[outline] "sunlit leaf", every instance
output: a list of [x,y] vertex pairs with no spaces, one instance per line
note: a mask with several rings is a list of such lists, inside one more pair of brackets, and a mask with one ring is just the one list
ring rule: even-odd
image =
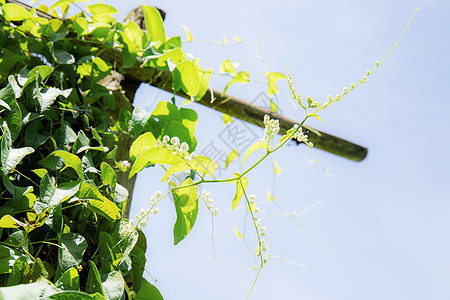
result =
[[118,13],[117,9],[116,9],[112,6],[105,4],[94,4],[86,6],[86,9],[95,17],[103,15],[107,15],[116,14]]
[[2,10],[3,14],[7,20],[12,21],[21,21],[25,19],[33,17],[32,16],[32,15],[28,10],[21,6],[17,4],[16,4],[9,3],[2,6]]
[[235,149],[231,151],[227,156],[225,163],[225,168],[227,168],[231,162],[235,160],[238,156],[238,151]]
[[279,92],[276,82],[281,79],[287,79],[287,77],[283,74],[278,72],[274,72],[268,73],[270,72],[264,72],[264,74],[266,74],[268,81],[268,91],[269,95],[273,95]]
[[255,151],[261,148],[265,148],[267,147],[266,143],[259,141],[257,142],[248,148],[242,162],[243,164],[247,157]]
[[184,29],[186,33],[186,41],[189,42],[193,40],[193,38],[190,32],[186,26],[182,25],[182,26]]
[[75,291],[79,290],[79,276],[78,271],[76,267],[72,267],[63,273],[60,278],[59,278],[55,284],[57,287],[63,290],[70,290]]
[[60,150],[56,150],[39,162],[42,165],[52,170],[61,170],[61,173],[65,169],[70,167],[75,170],[81,180],[83,177],[83,172],[82,165],[81,161],[79,157],[73,154],[66,151]]
[[16,219],[10,215],[4,215],[0,220],[0,228],[18,228],[22,226],[25,226],[26,224]]
[[225,113],[223,113],[223,121],[224,125],[231,124],[233,120],[231,116]]
[[273,161],[274,169],[274,173],[278,175],[280,175],[281,174],[281,170],[279,165],[274,159]]
[[244,177],[240,178],[242,179],[236,181],[236,193],[232,203],[232,209],[234,209],[237,205],[241,199],[244,194],[246,188],[248,183],[248,178]]
[[132,144],[130,148],[130,152],[129,155],[132,160],[134,160],[141,154],[147,150],[155,146],[156,144],[156,140],[152,133],[150,132],[146,132],[138,137]]
[[239,232],[235,226],[233,226],[233,227],[236,237],[240,239],[241,237],[242,239],[242,234]]
[[273,201],[274,199],[273,195],[272,195],[270,190],[268,188],[267,192],[267,196],[269,201]]
[[165,35],[165,31],[162,18],[158,10],[154,7],[149,6],[145,5],[141,5],[144,11],[144,15],[147,32],[150,34],[151,40],[153,42],[160,42],[162,45],[166,39]]
[[198,92],[199,88],[199,83],[200,81],[197,70],[197,66],[192,62],[187,60],[178,64],[174,72],[174,86],[175,90],[181,89],[187,94],[191,96],[195,96]]
[[83,182],[80,187],[78,195],[80,199],[88,200],[88,208],[97,213],[103,216],[109,220],[113,221],[121,218],[120,210],[113,202],[101,194],[101,192],[95,187],[89,183]]
[[231,85],[235,83],[245,83],[249,82],[249,77],[250,73],[247,71],[242,71],[238,73],[232,78],[232,79],[225,87],[223,93],[222,91],[222,96],[224,96],[226,92]]
[[193,184],[192,178],[188,178],[178,186],[180,187],[172,192],[173,197],[177,215],[177,219],[173,229],[174,239],[174,243],[175,245],[184,239],[186,235],[190,232],[193,227],[197,217],[198,211],[198,196],[196,186],[193,186],[182,188],[184,186],[188,186]]
[[237,71],[236,71],[235,67],[228,58],[227,60],[223,61],[220,67],[220,72],[223,72],[231,74],[231,75],[235,75]]

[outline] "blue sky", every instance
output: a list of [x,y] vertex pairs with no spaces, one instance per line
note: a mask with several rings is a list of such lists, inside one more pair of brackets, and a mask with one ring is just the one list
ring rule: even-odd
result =
[[[267,244],[274,259],[265,266],[250,299],[448,299],[450,295],[450,208],[449,159],[450,99],[448,95],[450,61],[448,53],[450,33],[450,2],[427,0],[332,1],[328,0],[294,1],[195,1],[157,1],[144,3],[158,6],[167,12],[166,31],[169,36],[185,35],[181,25],[187,26],[196,40],[222,40],[224,35],[231,42],[236,35],[249,44],[259,40],[257,50],[252,46],[185,43],[186,50],[199,58],[202,65],[218,71],[222,60],[241,61],[240,70],[249,70],[253,79],[264,79],[263,71],[286,72],[288,63],[298,92],[323,101],[329,93],[341,93],[343,87],[359,80],[393,45],[414,11],[413,5],[421,9],[398,46],[366,83],[321,114],[322,122],[312,120],[309,125],[368,147],[370,153],[362,163],[355,163],[318,150],[314,154],[333,175],[328,177],[307,147],[286,147],[273,155],[281,168],[281,176],[274,176],[272,160],[268,160],[250,174],[248,192],[257,194],[257,201],[263,210],[262,223],[267,226]],[[145,229],[149,245],[147,270],[166,299],[245,299],[254,278],[254,259],[242,240],[235,237],[233,226],[243,231],[245,210],[242,206],[231,212],[232,185],[204,186],[211,193],[221,211],[214,221],[215,260],[211,244],[211,218],[203,206],[193,231],[178,246],[173,246],[172,229],[176,214],[170,199],[161,204],[160,211]],[[220,114],[192,103],[199,114],[198,131],[198,152],[212,142],[225,152],[230,151],[220,137],[224,129]],[[163,172],[151,167],[138,176],[132,213],[147,205],[154,190],[168,188],[158,182]],[[141,87],[136,104],[151,111],[158,101],[171,99],[169,95],[149,87]],[[301,111],[293,108],[287,83],[279,81],[280,93],[276,99],[284,114],[297,119],[302,117]],[[265,89],[264,85],[253,83],[245,86],[237,84],[228,91],[251,102]],[[103,1],[120,8],[119,20],[142,1]],[[285,215],[272,203],[267,203],[267,189],[271,189],[278,204],[288,213],[305,211],[296,221]],[[246,238],[253,251],[256,245],[255,236],[247,224]],[[222,89],[227,79],[217,76],[212,79],[212,86]],[[241,167],[235,161],[224,176]],[[250,130],[262,137],[262,129],[252,126]]]

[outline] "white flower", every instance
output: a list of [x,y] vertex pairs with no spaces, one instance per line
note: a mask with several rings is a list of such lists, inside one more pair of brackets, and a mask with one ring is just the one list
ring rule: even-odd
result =
[[178,137],[174,136],[176,137],[172,137],[171,142],[171,144],[175,146],[179,146],[180,145],[180,141]]
[[214,213],[218,214],[216,213],[220,210],[219,209],[217,206],[214,210]]
[[162,192],[160,190],[156,190],[154,194],[154,195],[156,198],[160,198],[162,196]]
[[122,161],[121,162],[121,168],[123,169],[127,169],[132,165],[126,160]]
[[145,227],[147,225],[147,221],[144,220],[140,222],[140,226],[143,227]]
[[150,198],[152,203],[156,201],[156,200],[155,196],[151,196]]
[[192,152],[190,155],[190,157],[193,161],[194,160],[198,157],[197,156],[196,152]]
[[153,213],[156,214],[157,214],[159,210],[158,206],[157,208],[153,209]]
[[267,230],[266,229],[266,226],[261,226],[260,230],[263,231]]
[[187,152],[189,151],[189,147],[187,143],[185,142],[184,141],[181,145],[180,150],[181,148],[181,151]]
[[332,95],[330,94],[326,97],[330,100],[332,100]]
[[129,220],[129,226],[132,227],[135,225],[133,220],[131,220],[133,219]]
[[250,194],[249,198],[252,200],[256,198],[256,194]]
[[146,212],[144,208],[141,208],[141,211],[140,209],[139,213],[141,216],[145,215]]
[[163,138],[163,143],[166,144],[169,142],[170,138],[169,136],[165,135]]

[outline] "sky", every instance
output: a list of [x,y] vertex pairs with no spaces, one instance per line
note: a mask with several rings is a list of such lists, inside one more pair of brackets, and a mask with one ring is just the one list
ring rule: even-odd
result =
[[[295,1],[145,1],[166,11],[166,35],[185,37],[182,25],[188,27],[196,42],[182,44],[186,51],[199,58],[202,66],[218,71],[222,60],[240,61],[239,70],[248,70],[253,80],[264,80],[263,71],[287,72],[288,65],[298,92],[324,102],[328,94],[342,93],[342,88],[360,80],[392,47],[414,12],[413,6],[420,8],[408,31],[395,49],[366,82],[320,115],[322,121],[308,120],[308,125],[367,147],[369,151],[365,161],[356,163],[319,150],[313,152],[304,146],[286,146],[251,172],[247,192],[257,195],[256,201],[261,208],[260,219],[267,228],[266,243],[272,256],[264,267],[249,299],[450,299],[450,209],[449,158],[450,100],[447,89],[450,81],[450,61],[448,53],[450,36],[450,2],[443,0],[411,0],[343,1],[321,0]],[[220,210],[212,232],[211,216],[202,205],[194,229],[180,244],[174,246],[172,232],[176,216],[173,202],[169,199],[161,203],[159,213],[152,217],[144,231],[148,241],[146,277],[158,288],[166,299],[246,299],[256,274],[254,254],[257,239],[249,221],[245,227],[245,209],[242,204],[232,211],[233,185],[210,185],[201,187],[210,192]],[[221,115],[200,105],[190,104],[199,114],[197,133],[199,153],[212,145],[224,153],[231,151]],[[138,176],[131,214],[149,206],[150,197],[156,189],[167,191],[167,185],[159,182],[163,172],[151,167]],[[260,103],[265,96],[267,86],[256,82],[246,85],[235,84],[229,89],[230,93],[251,102]],[[158,102],[170,99],[170,95],[143,85],[137,92],[136,106],[152,111]],[[301,110],[294,108],[286,81],[279,81],[280,92],[275,98],[283,115],[299,120],[303,117]],[[133,8],[144,2],[135,0],[121,1],[105,1],[119,8],[117,19],[121,19]],[[249,139],[262,137],[263,129],[234,120],[233,126],[245,131]],[[246,168],[235,161],[219,176],[224,177]],[[223,90],[228,78],[213,76],[210,85]],[[241,38],[244,44],[209,44],[198,41],[233,41],[234,36]],[[273,175],[273,159],[280,165],[281,175]],[[233,226],[245,235],[245,241],[236,237]],[[268,203],[267,189],[272,192],[276,201]],[[258,159],[256,152],[249,163]]]

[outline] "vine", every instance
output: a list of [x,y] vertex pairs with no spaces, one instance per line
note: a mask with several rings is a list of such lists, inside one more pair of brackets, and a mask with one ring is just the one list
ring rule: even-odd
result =
[[[258,271],[248,294],[253,290],[262,269],[267,260],[265,239],[266,229],[259,216],[254,194],[247,194],[248,174],[269,156],[293,139],[312,147],[301,127],[311,117],[319,118],[318,113],[340,99],[366,80],[392,50],[356,84],[344,89],[342,95],[328,96],[328,101],[322,104],[309,97],[304,99],[295,91],[292,77],[276,72],[266,73],[269,96],[278,93],[277,80],[287,79],[293,97],[306,113],[303,120],[292,128],[274,145],[274,136],[280,132],[280,123],[266,115],[263,121],[265,128],[263,138],[246,151],[241,164],[258,149],[266,150],[251,166],[229,178],[214,178],[214,172],[219,165],[212,159],[195,153],[197,143],[195,132],[198,117],[196,111],[160,101],[152,114],[132,105],[137,83],[128,81],[119,75],[133,68],[151,67],[148,82],[162,86],[170,85],[174,95],[187,94],[193,102],[200,100],[207,92],[212,69],[204,70],[197,59],[191,60],[183,51],[180,36],[166,38],[161,12],[155,8],[143,5],[145,31],[132,20],[122,25],[111,16],[118,12],[114,7],[102,3],[87,5],[86,10],[69,17],[69,5],[85,1],[59,0],[48,9],[44,4],[38,8],[47,15],[4,0],[0,0],[0,124],[1,128],[0,237],[0,291],[5,298],[12,295],[26,297],[61,299],[72,297],[79,299],[163,299],[156,287],[143,278],[147,241],[142,231],[151,216],[159,212],[158,203],[169,196],[173,197],[177,218],[173,228],[174,244],[180,243],[191,231],[197,218],[200,197],[213,217],[219,212],[209,192],[197,188],[214,183],[236,183],[236,192],[231,203],[232,210],[244,198],[257,238]],[[127,213],[136,175],[144,168],[160,166],[166,171],[161,181],[167,181],[170,189],[167,193],[155,191],[147,208],[142,208],[134,218],[128,218]],[[237,66],[225,59],[219,73],[231,77],[222,94],[233,84],[250,82],[249,71],[236,71]],[[227,165],[239,155],[233,151],[227,159]],[[159,82],[165,72],[170,72],[170,78]],[[187,40],[192,42],[192,36],[186,28]],[[61,8],[62,15],[58,17],[55,8]]]

